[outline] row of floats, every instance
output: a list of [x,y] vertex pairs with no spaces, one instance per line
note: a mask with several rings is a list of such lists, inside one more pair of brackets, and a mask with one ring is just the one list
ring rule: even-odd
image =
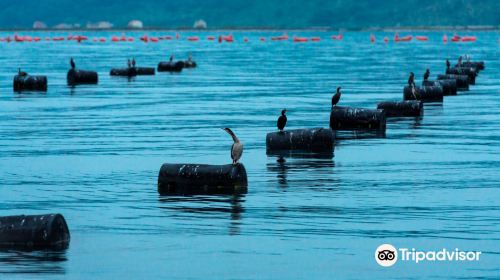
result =
[[[340,99],[340,87],[332,99],[332,104],[328,128],[309,128],[289,130],[284,130],[284,124],[278,119],[278,131],[266,134],[266,154],[271,155],[278,155],[282,159],[295,153],[304,153],[308,154],[321,153],[333,153],[338,134],[342,131],[353,131],[357,132],[372,131],[385,135],[386,125],[386,118],[411,116],[418,117],[423,116],[423,102],[443,102],[443,95],[456,95],[458,91],[469,90],[469,85],[474,85],[479,72],[485,68],[484,62],[474,62],[470,61],[462,62],[460,58],[458,64],[451,68],[448,62],[445,74],[438,75],[435,80],[429,80],[429,72],[425,73],[421,87],[416,87],[412,75],[403,90],[403,101],[385,101],[377,104],[377,109],[344,107],[336,106]],[[248,184],[246,169],[243,164],[238,163],[236,158],[232,164],[221,165],[165,163],[161,167],[158,175],[157,190],[162,195],[230,194],[237,194],[246,193]],[[47,215],[12,216],[0,217],[0,247],[19,247],[33,249],[55,249],[66,248],[70,241],[70,233],[64,217],[60,214],[45,214]],[[30,76],[20,72],[14,79],[14,84],[29,80]],[[234,141],[242,147],[240,141],[230,129],[225,129],[230,133]],[[77,72],[72,61],[72,68],[68,73],[68,77]],[[283,109],[282,116],[287,111]]]
[[[134,37],[123,34],[120,36],[112,36],[109,40],[105,37],[91,37],[83,35],[74,35],[50,37],[29,36],[29,35],[22,36],[22,35],[15,34],[12,36],[8,36],[0,38],[0,42],[29,42],[52,41],[74,41],[79,43],[87,41],[98,42],[104,43],[109,41],[114,42],[133,42],[136,40]],[[290,37],[285,33],[279,36],[265,37],[259,37],[259,40],[263,42],[270,41],[291,41],[299,43],[302,42],[317,42],[322,40],[322,38],[318,36],[314,37],[302,37],[294,35]],[[145,43],[151,42],[154,43],[162,41],[177,40],[182,40],[180,33],[176,33],[175,35],[155,36],[143,35],[137,39]],[[395,42],[408,42],[413,40],[426,42],[429,41],[429,37],[421,35],[413,36],[412,35],[400,36],[397,32],[392,40]],[[445,33],[442,38],[442,42],[475,42],[478,38],[475,36],[460,36],[455,34],[449,38]],[[208,41],[228,42],[230,43],[236,41],[233,34],[214,36],[209,35],[204,38]],[[342,33],[339,34],[331,35],[329,39],[336,41],[341,41],[344,37]],[[203,38],[199,36],[188,36],[184,40],[195,42],[202,40]],[[370,34],[370,42],[375,43],[377,40],[375,34]],[[390,41],[389,37],[385,36],[382,40],[386,43]],[[243,41],[245,42],[249,42],[249,38],[244,36]]]

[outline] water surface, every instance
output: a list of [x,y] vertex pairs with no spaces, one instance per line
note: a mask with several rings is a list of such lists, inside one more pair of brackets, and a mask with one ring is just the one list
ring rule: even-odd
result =
[[[237,42],[220,44],[215,42],[164,41],[157,43],[78,43],[72,42],[0,43],[0,215],[63,213],[73,235],[69,249],[62,252],[0,251],[0,278],[10,279],[229,278],[233,279],[438,278],[498,278],[500,274],[500,205],[500,137],[499,32],[477,32],[478,42],[472,43],[442,44],[441,33],[421,33],[430,36],[430,42],[381,43],[382,36],[392,34],[376,33],[379,43],[370,45],[368,33],[347,32],[341,42],[328,40],[329,32],[301,32],[301,36],[320,36],[324,39],[318,43],[260,42],[258,37],[279,35],[275,32],[234,32]],[[426,104],[424,117],[393,119],[388,122],[386,138],[345,137],[336,143],[334,158],[288,158],[283,164],[265,153],[265,134],[274,130],[281,109],[288,108],[288,128],[328,127],[331,94],[338,85],[344,87],[340,105],[375,108],[378,101],[401,99],[403,86],[410,71],[415,72],[418,84],[426,68],[430,69],[432,77],[444,71],[444,58],[454,59],[465,52],[487,63],[470,92],[462,92],[437,104]],[[246,146],[242,160],[248,172],[249,192],[242,196],[159,196],[156,189],[157,175],[162,162],[226,164],[231,162],[229,151],[232,141],[220,127],[231,127]],[[375,248],[382,243],[424,250],[455,249],[483,251],[482,261],[471,263],[399,263],[388,270],[378,266],[373,257]],[[135,57],[139,66],[154,66],[172,53],[184,59],[190,51],[200,67],[177,74],[158,73],[154,76],[140,76],[131,80],[109,76],[110,67],[125,67],[127,58]],[[18,67],[30,73],[48,75],[49,87],[47,94],[17,94],[12,92],[12,79]],[[73,56],[79,68],[99,71],[99,85],[70,88],[65,85],[69,58]],[[110,37],[111,33],[88,33],[89,36]],[[150,35],[173,35],[166,32],[151,32]],[[137,39],[143,33],[128,33]],[[249,37],[249,43],[242,43],[243,36]],[[60,35],[41,33],[42,37]]]

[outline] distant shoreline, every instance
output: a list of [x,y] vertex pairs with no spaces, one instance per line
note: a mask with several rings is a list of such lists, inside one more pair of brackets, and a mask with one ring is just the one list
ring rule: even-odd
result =
[[397,27],[380,27],[358,28],[344,28],[322,27],[294,28],[283,28],[261,27],[234,27],[199,29],[183,27],[175,28],[170,28],[152,27],[139,29],[121,28],[98,29],[84,28],[57,29],[53,28],[38,29],[28,28],[0,28],[0,32],[87,32],[124,32],[169,31],[174,32],[178,31],[201,32],[235,31],[249,31],[253,32],[266,31],[307,31],[330,32],[383,32],[406,31],[446,31],[450,32],[459,31],[500,31],[500,26],[407,26],[403,27],[399,26]]

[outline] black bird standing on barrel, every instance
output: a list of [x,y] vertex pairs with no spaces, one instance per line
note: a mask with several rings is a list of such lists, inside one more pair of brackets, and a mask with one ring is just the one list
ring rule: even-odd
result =
[[131,63],[132,67],[135,67],[136,65],[135,57],[134,59],[133,57]]
[[339,101],[341,97],[341,87],[338,87],[335,94],[333,95],[332,100],[332,109],[336,106]]
[[287,121],[287,116],[285,115],[287,111],[288,110],[284,109],[281,112],[281,117],[280,115],[277,121],[277,126],[280,131],[283,131],[286,125]]
[[446,61],[446,69],[450,69],[451,64],[450,63],[448,59]]
[[427,81],[430,75],[430,73],[429,69],[426,69],[426,70],[423,77],[424,81]]
[[19,69],[18,67],[18,75],[21,76],[27,76],[28,75],[27,72],[21,71],[20,67]]
[[76,66],[74,61],[72,57],[70,59],[70,65],[72,69],[75,69]]

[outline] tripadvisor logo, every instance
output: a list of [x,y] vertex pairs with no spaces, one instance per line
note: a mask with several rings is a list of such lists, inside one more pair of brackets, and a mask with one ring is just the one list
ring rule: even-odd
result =
[[375,259],[378,264],[385,267],[389,267],[393,265],[397,262],[399,257],[400,261],[411,262],[418,264],[422,262],[447,261],[479,261],[482,252],[478,251],[462,251],[457,248],[450,250],[444,248],[438,251],[421,251],[414,249],[402,248],[396,249],[392,244],[381,244],[375,251]]

